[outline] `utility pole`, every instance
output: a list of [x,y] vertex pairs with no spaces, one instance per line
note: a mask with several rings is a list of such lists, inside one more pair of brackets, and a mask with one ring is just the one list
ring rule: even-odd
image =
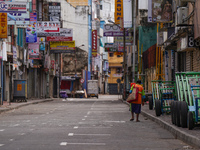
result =
[[123,59],[123,66],[124,70],[123,75],[124,79],[123,88],[124,90],[123,99],[126,99],[126,52],[125,47],[126,49],[125,36],[126,38],[125,33],[125,28],[123,28],[123,54],[124,52]]
[[136,47],[136,41],[135,43],[136,39],[136,0],[134,0],[133,7],[133,47],[132,51],[133,53],[133,66],[132,70],[133,68],[132,72],[133,70],[132,75],[132,82],[135,82],[135,53],[136,49],[135,51]]

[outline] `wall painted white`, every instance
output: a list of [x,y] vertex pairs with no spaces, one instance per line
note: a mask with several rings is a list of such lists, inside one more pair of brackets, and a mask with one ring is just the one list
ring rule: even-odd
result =
[[61,21],[62,19],[63,28],[73,28],[73,40],[75,40],[75,46],[78,47],[83,44],[85,45],[80,47],[80,48],[85,51],[88,52],[88,6],[80,6],[74,7],[68,3],[64,0],[51,0],[51,2],[60,2],[61,4]]

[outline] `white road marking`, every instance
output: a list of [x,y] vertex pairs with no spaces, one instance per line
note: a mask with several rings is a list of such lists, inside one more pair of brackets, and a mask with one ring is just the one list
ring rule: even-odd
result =
[[72,145],[107,145],[104,143],[73,143],[61,142],[60,144],[61,146]]
[[12,125],[15,127],[21,125],[19,124],[14,124],[16,125]]
[[0,129],[1,132],[6,130],[4,129]]
[[62,146],[66,146],[67,144],[67,142],[61,142],[60,145]]
[[88,116],[83,116],[86,118]]
[[87,115],[88,115],[92,112],[88,111]]
[[10,139],[10,141],[14,141],[14,139]]
[[23,122],[30,122],[30,120],[26,120]]
[[21,133],[20,135],[25,135],[25,133]]
[[81,119],[84,120],[86,119]]
[[80,135],[83,136],[111,136],[111,134],[79,134],[69,133],[68,136]]
[[74,129],[78,129],[78,126],[74,126]]
[[0,146],[3,146],[5,144],[0,144]]
[[125,123],[125,121],[105,121],[103,122],[115,123]]
[[75,128],[74,126],[74,129],[81,128],[112,128],[110,127],[102,127],[98,126],[100,127],[92,126],[94,127],[79,127]]

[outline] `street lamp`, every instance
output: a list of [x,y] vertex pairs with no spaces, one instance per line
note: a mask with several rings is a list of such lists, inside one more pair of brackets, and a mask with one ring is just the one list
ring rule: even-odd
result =
[[126,72],[126,66],[125,68],[126,60],[126,55],[125,46],[126,48],[125,38],[126,34],[125,36],[125,28],[123,28],[111,20],[110,19],[107,21],[116,25],[121,29],[123,29],[123,54],[124,52],[123,59],[123,64],[124,72],[123,73],[124,81],[123,88],[124,86],[123,90],[124,89],[123,99],[127,98],[126,97],[126,76],[125,78]]

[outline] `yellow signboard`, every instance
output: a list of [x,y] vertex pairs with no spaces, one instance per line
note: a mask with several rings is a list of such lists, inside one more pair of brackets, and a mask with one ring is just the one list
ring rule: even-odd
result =
[[75,41],[62,41],[56,42],[52,41],[51,43],[50,41],[50,52],[55,53],[66,53],[71,52],[75,50]]
[[7,38],[8,34],[7,36],[7,13],[0,13],[0,38]]
[[120,17],[122,20],[123,16],[123,0],[115,0],[115,22],[116,24],[120,24]]

